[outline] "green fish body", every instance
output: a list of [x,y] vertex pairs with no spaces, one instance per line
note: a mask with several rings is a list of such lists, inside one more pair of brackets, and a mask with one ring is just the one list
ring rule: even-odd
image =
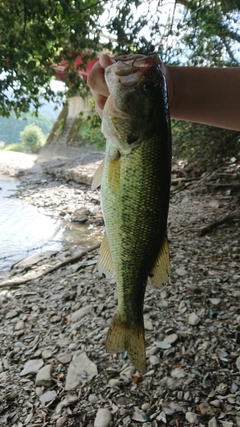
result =
[[134,61],[124,61],[111,65],[106,71],[106,81],[109,87],[110,95],[103,111],[103,132],[107,139],[105,157],[101,185],[101,201],[106,229],[106,234],[99,253],[99,270],[107,275],[115,272],[118,294],[118,303],[117,312],[109,329],[106,342],[106,350],[111,353],[127,351],[130,358],[138,370],[144,374],[146,367],[146,362],[143,315],[144,296],[148,277],[156,287],[161,287],[169,278],[169,257],[166,231],[170,191],[171,159],[171,136],[165,80],[161,72],[159,59],[155,57],[142,57]]

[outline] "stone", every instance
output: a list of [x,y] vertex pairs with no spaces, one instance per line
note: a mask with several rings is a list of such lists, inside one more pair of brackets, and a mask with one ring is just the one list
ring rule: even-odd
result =
[[187,271],[182,267],[179,268],[175,270],[177,271],[175,271],[177,275],[181,276],[182,277],[186,275],[187,273]]
[[52,390],[48,391],[44,393],[40,396],[40,401],[45,404],[46,403],[47,403],[55,399],[57,395],[56,391],[55,390]]
[[85,352],[78,351],[75,354],[69,366],[66,379],[65,390],[71,390],[78,386],[81,383],[87,383],[98,374],[97,366],[88,358]]
[[174,333],[173,334],[167,335],[164,339],[164,341],[170,344],[172,344],[177,341],[178,337],[178,335]]
[[57,357],[57,359],[60,363],[65,364],[66,364],[70,363],[72,359],[72,355],[69,353],[64,354],[66,355],[61,355]]
[[88,305],[86,306],[81,308],[72,314],[71,318],[69,320],[73,321],[71,322],[75,322],[77,321],[83,317],[93,311],[93,307],[92,305]]
[[240,356],[239,356],[236,361],[236,366],[239,371],[240,371]]
[[42,355],[43,359],[47,359],[51,358],[53,354],[51,350],[46,350],[48,349],[42,351]]
[[191,313],[189,316],[188,321],[189,324],[195,326],[199,324],[200,320],[200,319],[195,313]]
[[108,409],[104,408],[100,408],[97,413],[94,424],[94,427],[105,427],[109,426],[110,423],[112,418],[111,412]]
[[16,324],[15,326],[15,330],[20,331],[18,330],[23,330],[25,326],[24,321],[23,320],[19,320]]
[[153,355],[149,357],[149,362],[152,366],[156,366],[159,365],[160,362],[158,357],[154,355]]
[[25,363],[24,368],[20,373],[21,376],[27,375],[32,374],[30,375],[36,374],[43,365],[44,363],[42,359],[32,359]]
[[195,413],[191,412],[186,412],[185,417],[187,421],[191,424],[195,424],[197,421],[197,415]]
[[53,365],[49,364],[41,368],[37,374],[35,383],[37,387],[42,386],[47,387],[51,386],[52,382],[51,374],[53,369]]
[[174,378],[180,379],[186,377],[186,373],[183,369],[179,368],[176,368],[172,370],[171,375]]
[[208,423],[208,427],[217,427],[217,421],[215,417],[213,417]]

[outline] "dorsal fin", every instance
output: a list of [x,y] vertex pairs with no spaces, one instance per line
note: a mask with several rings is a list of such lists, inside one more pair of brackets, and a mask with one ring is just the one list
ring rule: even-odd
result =
[[166,235],[162,247],[159,253],[158,257],[152,270],[150,275],[149,275],[151,283],[157,288],[162,288],[166,283],[169,279],[170,268],[169,253],[167,237]]

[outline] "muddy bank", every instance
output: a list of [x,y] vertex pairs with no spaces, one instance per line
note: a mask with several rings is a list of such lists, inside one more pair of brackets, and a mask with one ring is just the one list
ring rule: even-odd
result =
[[[144,312],[147,346],[147,373],[143,376],[139,375],[129,361],[126,354],[116,355],[106,354],[104,345],[106,333],[116,309],[117,299],[115,279],[107,280],[99,276],[96,266],[98,249],[93,249],[86,253],[81,247],[56,253],[50,253],[26,260],[13,269],[9,278],[12,284],[1,283],[0,294],[0,308],[1,324],[0,329],[1,351],[0,371],[1,385],[0,421],[2,426],[53,426],[100,427],[109,426],[178,427],[197,426],[201,427],[240,426],[240,312],[239,308],[240,288],[240,252],[238,211],[239,203],[235,191],[225,187],[222,176],[227,173],[227,183],[229,179],[228,169],[218,171],[218,176],[206,175],[176,188],[171,197],[169,221],[169,242],[171,258],[171,281],[163,290],[159,291],[148,285],[145,299]],[[88,212],[80,212],[85,221],[100,220],[99,227],[103,227],[98,192],[91,192],[88,184],[63,179],[55,174],[49,176],[49,172],[34,179],[27,176],[22,177],[18,196],[51,214],[63,216],[71,220],[78,209],[86,208]],[[228,215],[232,215],[232,220],[227,220],[201,237],[197,236],[198,230]],[[178,181],[179,173],[175,172],[173,179]],[[27,281],[21,285],[15,283],[25,279]]]

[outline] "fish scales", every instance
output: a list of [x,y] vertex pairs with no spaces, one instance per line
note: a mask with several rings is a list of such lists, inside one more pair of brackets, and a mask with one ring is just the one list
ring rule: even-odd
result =
[[[148,276],[154,276],[154,267],[159,265],[165,271],[158,276],[165,281],[168,274],[168,252],[166,240],[166,234],[170,187],[171,148],[170,124],[168,115],[165,82],[160,70],[158,58],[146,59],[146,68],[144,72],[144,59],[140,58],[141,73],[135,72],[135,83],[131,74],[131,86],[126,89],[125,80],[121,77],[116,83],[117,91],[114,86],[110,90],[109,100],[105,108],[103,122],[103,130],[107,139],[101,190],[101,202],[106,228],[106,235],[110,254],[106,255],[103,250],[99,255],[99,264],[104,264],[105,259],[111,259],[115,273],[118,292],[118,308],[107,336],[106,349],[110,352],[128,351],[129,356],[135,365],[143,373],[146,368],[143,316],[143,309],[144,297]],[[156,85],[145,92],[140,86],[152,79]],[[124,76],[128,73],[121,70],[125,64],[120,64],[120,71]],[[139,111],[139,103],[145,103],[146,99],[146,105]],[[154,90],[154,94],[149,96],[149,90]],[[138,115],[133,114],[137,109]]]

